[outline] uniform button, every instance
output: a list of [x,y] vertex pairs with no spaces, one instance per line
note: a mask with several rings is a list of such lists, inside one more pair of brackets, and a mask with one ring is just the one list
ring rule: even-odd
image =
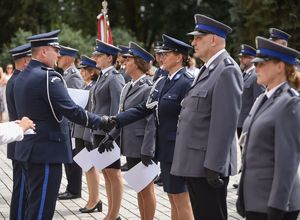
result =
[[168,96],[168,98],[171,98],[171,96]]

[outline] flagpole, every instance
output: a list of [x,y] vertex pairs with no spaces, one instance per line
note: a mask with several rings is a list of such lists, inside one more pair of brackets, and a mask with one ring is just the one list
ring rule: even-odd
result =
[[111,30],[110,25],[108,19],[108,4],[107,0],[103,0],[102,3],[101,13],[97,16],[97,20],[98,20],[97,24],[98,32],[98,39],[111,44],[113,43]]
[[107,8],[108,4],[106,0],[103,0],[102,3],[102,7],[101,11],[104,16],[104,22],[105,20],[104,25],[104,41],[107,42],[108,42],[107,35],[107,21],[106,23],[107,18],[106,15],[107,17],[108,7]]

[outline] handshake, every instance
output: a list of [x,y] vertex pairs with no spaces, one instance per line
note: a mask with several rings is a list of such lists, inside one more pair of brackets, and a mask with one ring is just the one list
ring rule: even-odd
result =
[[113,129],[113,128],[117,126],[118,128],[119,123],[117,117],[115,116],[107,116],[105,115],[101,117],[101,125],[102,125],[101,127],[106,133]]

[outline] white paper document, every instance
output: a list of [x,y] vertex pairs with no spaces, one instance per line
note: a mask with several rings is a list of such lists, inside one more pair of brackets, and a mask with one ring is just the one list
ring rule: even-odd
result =
[[29,135],[36,134],[36,133],[33,129],[29,129],[25,131],[24,134],[25,135]]
[[95,149],[90,152],[90,157],[93,165],[99,170],[101,170],[115,162],[116,160],[120,159],[120,149],[118,145],[114,142],[113,143],[114,147],[112,151],[104,151],[101,155],[98,151],[98,148]]
[[84,149],[82,149],[79,153],[74,156],[73,160],[81,167],[84,172],[86,172],[92,168],[93,166],[90,156],[91,151],[90,153],[85,147]]
[[150,182],[154,180],[155,177],[159,174],[160,170],[159,166],[155,163],[152,164],[147,167],[141,162],[139,163],[124,174],[123,176],[126,181],[130,187],[132,187],[137,193],[144,189]]
[[83,108],[85,108],[87,104],[89,96],[89,90],[77,89],[71,88],[66,89],[68,90],[69,95],[71,98],[75,103],[76,104],[82,107]]

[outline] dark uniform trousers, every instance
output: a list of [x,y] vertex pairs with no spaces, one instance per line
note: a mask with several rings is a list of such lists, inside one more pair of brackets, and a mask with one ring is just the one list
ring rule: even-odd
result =
[[192,206],[194,218],[196,220],[227,220],[227,207],[226,202],[227,190],[227,186],[229,181],[229,177],[222,177],[224,184],[221,188],[214,188],[208,184],[206,178],[196,177],[186,177],[188,188],[190,198]]
[[[269,216],[265,213],[251,212],[246,212],[246,220],[269,220],[268,217]],[[299,213],[299,211],[295,211],[293,212],[289,212],[285,213],[282,219],[280,220],[297,220],[297,217]]]
[[[81,195],[82,183],[82,179],[81,181],[82,175],[82,170],[80,166],[75,162],[74,162],[70,164],[65,164],[65,170],[68,183],[67,186],[66,191],[72,194],[77,195]],[[76,138],[75,139],[75,149],[72,150],[73,157],[78,153],[84,148],[84,142],[82,139]]]
[[26,198],[27,190],[25,187],[25,174],[22,170],[22,163],[18,161],[14,160],[12,160],[13,172],[13,187],[11,200],[10,209],[10,220],[16,220],[23,219],[25,214]]
[[27,186],[29,190],[27,195],[28,205],[26,209],[25,215],[25,219],[32,220],[30,219],[43,220],[50,220],[53,218],[59,187],[61,182],[62,172],[62,164],[35,164],[28,162],[22,163],[22,168],[25,174]]
[[[15,160],[15,142],[7,144],[7,157],[12,160],[13,174],[13,187],[10,206],[10,220],[24,219],[24,217],[26,202],[26,198],[25,177],[22,171],[21,162]],[[9,116],[9,120],[12,121],[17,120],[18,118],[15,107],[14,98],[14,94],[13,90],[15,81],[19,75],[20,71],[16,69],[13,74],[11,78],[7,82],[6,92],[7,108]]]

